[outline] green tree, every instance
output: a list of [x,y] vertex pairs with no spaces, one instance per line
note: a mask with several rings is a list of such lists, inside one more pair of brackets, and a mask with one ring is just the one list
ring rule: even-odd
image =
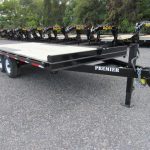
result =
[[22,27],[27,27],[46,26],[58,24],[60,25],[81,24],[89,23],[96,24],[100,24],[104,22],[107,23],[113,22],[117,24],[120,28],[121,32],[133,32],[134,30],[135,23],[144,20],[150,20],[150,0],[6,0],[2,3],[0,3],[0,28],[13,28],[21,26]]
[[42,9],[43,4],[43,0],[32,0],[28,1],[22,0],[5,0],[4,3],[0,4],[0,21],[1,19],[0,26],[3,27],[8,28],[25,27],[38,26],[42,24],[42,13],[43,7]]
[[51,15],[52,11],[51,8],[52,10],[52,0],[44,0],[44,25],[52,25],[52,19],[51,21],[52,13]]
[[3,24],[4,24],[6,28],[9,27],[15,27],[13,26],[18,25],[18,15],[19,5],[19,1],[17,0],[9,0],[11,1],[5,0],[1,5],[0,9],[1,19],[3,20]]
[[63,18],[65,13],[66,5],[66,4],[68,0],[44,0],[44,24],[47,25],[53,25],[57,24],[62,25],[63,23]]
[[142,0],[144,1],[140,1],[137,3],[139,12],[138,13],[138,19],[141,20],[150,20],[150,0]]
[[102,23],[104,20],[106,12],[106,0],[77,0],[74,0],[70,1],[70,4],[66,11],[64,19],[65,22],[66,20],[66,23],[73,21],[75,23],[82,23],[80,24],[87,23],[94,23],[92,24]]
[[[109,22],[113,22],[119,25],[120,28],[122,32],[134,32],[134,27],[136,22],[140,21],[143,17],[143,11],[141,6],[145,3],[145,1],[137,0],[108,0],[107,4],[107,8],[108,12],[106,21]],[[145,6],[142,8],[146,8]],[[142,12],[140,15],[140,11]]]
[[74,23],[75,22],[74,19],[74,14],[75,10],[74,10],[77,4],[75,0],[71,0],[69,1],[68,2],[67,7],[65,11],[64,18],[63,16],[63,21],[65,25],[70,25]]

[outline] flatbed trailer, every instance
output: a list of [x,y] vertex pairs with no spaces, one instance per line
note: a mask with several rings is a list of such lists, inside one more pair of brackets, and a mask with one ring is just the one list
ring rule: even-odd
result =
[[129,49],[129,59],[128,63],[123,62],[115,59],[115,58],[120,57],[125,57],[127,54],[128,48],[127,46],[105,47],[94,47],[78,46],[74,46],[55,44],[38,43],[30,42],[16,42],[12,41],[8,44],[0,44],[0,65],[1,71],[7,73],[8,77],[15,78],[20,75],[20,68],[22,65],[29,64],[35,67],[37,67],[50,70],[50,72],[55,73],[62,70],[80,72],[96,74],[100,74],[116,76],[125,77],[127,78],[126,98],[125,102],[125,106],[130,107],[131,105],[131,98],[134,85],[134,78],[138,79],[139,84],[146,85],[146,84],[150,86],[150,68],[144,68],[140,66],[136,66],[136,61],[138,57],[138,52],[139,52],[137,44],[132,44]]

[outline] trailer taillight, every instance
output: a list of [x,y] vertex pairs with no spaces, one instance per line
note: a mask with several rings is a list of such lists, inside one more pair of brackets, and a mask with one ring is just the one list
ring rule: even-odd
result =
[[43,68],[44,70],[44,67],[43,66],[36,63],[32,63],[31,65],[35,67]]

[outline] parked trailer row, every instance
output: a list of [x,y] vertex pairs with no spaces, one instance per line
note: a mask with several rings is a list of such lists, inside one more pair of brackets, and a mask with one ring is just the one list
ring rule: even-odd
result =
[[116,44],[115,43],[117,39],[118,32],[118,28],[116,26],[110,25],[98,25],[95,27],[94,27],[91,25],[77,25],[65,27],[62,27],[57,25],[55,26],[51,26],[44,28],[22,28],[10,29],[6,29],[0,30],[0,35],[3,39],[4,38],[11,40],[18,40],[33,41],[37,41],[37,42],[41,41],[50,42],[56,42],[54,41],[61,42],[68,42],[73,41],[77,43],[88,42],[89,46],[92,42],[93,43],[99,44],[99,43],[101,40],[102,31],[109,31],[111,32],[114,39],[113,39],[112,43]]
[[[37,42],[41,41],[43,42],[54,43],[52,42],[62,43],[71,42],[75,44],[86,43],[86,45],[101,45],[104,43],[108,43],[112,45],[110,46],[115,46],[128,45],[132,43],[138,43],[142,45],[150,46],[150,36],[140,36],[140,32],[141,32],[143,28],[149,28],[150,26],[150,22],[148,21],[144,21],[142,22],[136,23],[135,28],[135,33],[126,35],[121,35],[119,34],[119,30],[117,26],[110,24],[93,26],[89,24],[90,25],[73,25],[65,27],[63,25],[62,27],[58,25],[54,26],[51,26],[43,28],[24,28],[8,29],[4,29],[0,30],[0,36],[7,39],[12,40],[32,41]],[[103,37],[103,32],[106,33],[105,31],[110,31],[112,35],[106,36],[108,37]]]

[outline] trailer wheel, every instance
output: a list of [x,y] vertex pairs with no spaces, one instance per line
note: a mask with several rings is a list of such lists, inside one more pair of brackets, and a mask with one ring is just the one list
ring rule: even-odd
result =
[[11,78],[15,78],[19,76],[20,74],[20,70],[18,66],[17,61],[15,61],[15,60],[10,58],[6,58],[5,61],[5,68],[7,75]]
[[4,65],[5,61],[4,56],[0,55],[0,71],[2,72],[6,72],[5,69],[5,63]]

